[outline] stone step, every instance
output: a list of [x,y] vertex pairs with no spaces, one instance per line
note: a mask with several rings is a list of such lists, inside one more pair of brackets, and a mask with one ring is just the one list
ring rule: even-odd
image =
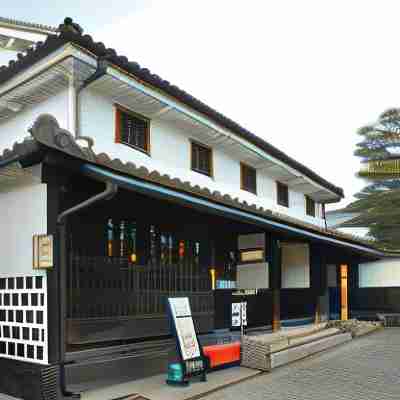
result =
[[319,352],[336,346],[347,342],[352,340],[352,336],[351,333],[344,333],[340,334],[336,334],[319,340],[304,344],[274,353],[267,356],[266,365],[269,370],[289,363],[306,357]]
[[352,331],[353,337],[359,337],[370,333],[377,330],[382,329],[382,326],[376,325],[363,325]]
[[302,336],[291,338],[289,336],[289,347],[293,347],[299,345],[311,342],[340,333],[341,332],[339,329],[335,328],[328,328],[317,332],[307,336]]
[[286,329],[282,329],[281,334],[282,334],[288,337],[289,339],[302,337],[310,335],[325,329],[325,328],[327,324],[328,323],[324,322],[322,323],[309,325],[309,326]]

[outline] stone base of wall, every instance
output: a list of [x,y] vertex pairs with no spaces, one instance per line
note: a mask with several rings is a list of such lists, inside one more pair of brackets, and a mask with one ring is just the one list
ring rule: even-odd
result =
[[59,376],[59,365],[49,365],[49,366],[23,362],[7,359],[0,359],[0,395],[5,394],[19,399],[28,400],[56,400],[61,398]]

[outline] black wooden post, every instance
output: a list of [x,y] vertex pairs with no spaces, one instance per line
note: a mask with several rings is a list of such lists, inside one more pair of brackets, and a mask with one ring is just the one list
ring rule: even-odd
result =
[[358,308],[357,307],[357,297],[359,286],[359,265],[356,259],[349,266],[349,298],[348,305],[349,309],[350,317],[352,317],[353,311]]
[[42,171],[42,181],[47,184],[47,234],[54,236],[54,268],[47,271],[48,303],[48,354],[49,364],[60,363],[60,344],[59,337],[60,333],[59,308],[59,281],[58,248],[59,244],[57,234],[57,216],[60,211],[60,187],[63,181],[50,166],[44,163]]
[[315,244],[310,244],[310,283],[311,289],[315,299],[315,323],[321,322],[322,306],[323,298],[326,293],[327,287],[327,266],[325,253],[323,245]]

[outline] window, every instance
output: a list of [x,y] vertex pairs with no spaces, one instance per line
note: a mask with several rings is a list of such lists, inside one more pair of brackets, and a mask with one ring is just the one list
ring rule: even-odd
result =
[[310,216],[315,217],[316,209],[315,201],[309,197],[307,196],[305,196],[306,200],[306,214]]
[[241,189],[244,190],[248,191],[252,193],[257,194],[257,185],[256,181],[257,173],[256,169],[242,163],[241,164]]
[[208,147],[192,141],[191,146],[191,168],[195,171],[207,175],[211,177],[213,175],[212,154],[212,150]]
[[287,207],[289,207],[289,196],[288,189],[287,185],[277,182],[277,203],[280,205]]
[[148,154],[150,150],[150,122],[147,118],[139,116],[131,112],[118,107],[116,109],[116,142],[125,144]]

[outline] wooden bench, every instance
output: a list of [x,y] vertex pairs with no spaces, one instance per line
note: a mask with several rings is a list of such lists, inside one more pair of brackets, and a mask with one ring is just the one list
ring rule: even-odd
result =
[[217,345],[204,346],[203,349],[204,356],[208,359],[208,365],[211,369],[225,366],[240,363],[240,342],[235,342],[227,344]]

